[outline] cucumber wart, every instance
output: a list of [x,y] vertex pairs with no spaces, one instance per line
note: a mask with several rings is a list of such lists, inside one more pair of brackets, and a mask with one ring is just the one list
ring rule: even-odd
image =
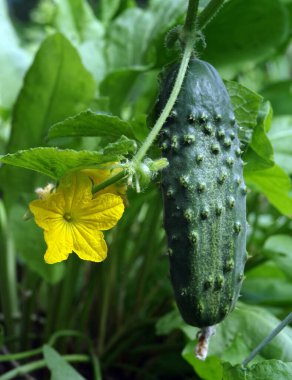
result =
[[[175,105],[159,136],[159,142],[162,154],[169,162],[169,166],[162,171],[162,189],[164,204],[164,224],[167,236],[171,278],[178,307],[183,318],[188,324],[199,327],[213,326],[223,320],[234,307],[242,284],[244,267],[247,258],[246,247],[246,189],[243,179],[243,164],[238,136],[238,129],[228,93],[218,73],[209,63],[196,59],[191,59],[181,90]],[[180,65],[176,63],[166,69],[161,77],[160,94],[155,109],[156,117],[160,114],[168,99]]]

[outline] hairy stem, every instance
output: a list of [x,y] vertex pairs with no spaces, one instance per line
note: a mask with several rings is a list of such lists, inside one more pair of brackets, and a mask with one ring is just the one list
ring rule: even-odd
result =
[[93,185],[92,193],[95,193],[125,178],[129,175],[128,174],[127,170],[122,170],[122,171],[115,175],[102,182],[101,183],[94,186]]
[[184,31],[185,42],[185,46],[181,62],[177,77],[173,88],[169,98],[161,114],[155,124],[153,128],[140,148],[134,157],[134,161],[137,163],[141,162],[150,147],[153,143],[157,136],[160,130],[164,124],[172,109],[176,101],[178,95],[181,89],[182,85],[185,75],[193,50],[195,38],[196,24],[196,19],[199,0],[189,0],[188,9],[183,31]]

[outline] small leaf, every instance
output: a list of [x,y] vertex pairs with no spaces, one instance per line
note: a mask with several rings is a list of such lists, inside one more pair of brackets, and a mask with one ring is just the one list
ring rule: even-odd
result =
[[109,115],[105,114],[95,113],[90,110],[87,110],[68,118],[63,121],[53,125],[49,130],[48,134],[48,138],[51,139],[60,137],[89,136],[101,137],[106,138],[106,140],[112,141],[117,139],[124,135],[130,138],[133,138],[133,133],[130,125],[116,116]]
[[118,155],[107,155],[102,152],[82,151],[76,151],[68,149],[62,150],[55,148],[45,148],[39,147],[21,151],[14,154],[10,154],[0,157],[0,162],[36,171],[46,175],[54,179],[57,179],[61,177],[70,170],[74,170],[86,168],[96,168],[102,164],[109,162],[119,161],[122,157]]
[[74,380],[87,380],[77,372],[58,352],[48,345],[43,345],[43,351],[46,363],[51,372],[51,380],[63,380],[67,379]]
[[245,127],[250,128],[255,127],[257,123],[257,119],[261,104],[263,99],[260,95],[244,86],[236,82],[230,81],[224,81],[230,97],[237,122],[240,127]]
[[133,153],[135,152],[137,148],[137,144],[135,140],[128,139],[127,137],[123,136],[121,136],[118,140],[114,142],[109,144],[103,149],[103,153],[106,155],[124,155],[129,153]]

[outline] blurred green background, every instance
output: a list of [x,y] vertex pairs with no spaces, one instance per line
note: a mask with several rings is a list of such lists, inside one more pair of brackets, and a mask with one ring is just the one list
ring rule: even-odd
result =
[[[158,177],[142,193],[128,192],[129,205],[117,227],[106,234],[110,254],[105,262],[98,264],[82,262],[72,255],[67,262],[51,266],[42,261],[45,248],[42,233],[31,220],[23,220],[29,201],[35,198],[34,189],[47,183],[48,177],[27,170],[4,165],[0,166],[0,353],[0,379],[84,379],[126,380],[130,379],[169,380],[175,379],[236,380],[243,376],[236,367],[292,308],[292,208],[291,185],[292,163],[292,0],[229,0],[200,34],[196,44],[197,55],[215,66],[226,82],[242,131],[245,165],[245,177],[248,188],[248,252],[250,256],[246,268],[246,277],[238,307],[219,327],[210,347],[210,357],[202,364],[193,355],[197,331],[183,323],[176,309],[168,274],[167,248],[162,223],[162,204]],[[187,4],[185,0],[156,0],[136,2],[132,0],[106,0],[98,1],[72,0],[8,1],[0,0],[0,155],[39,146],[56,146],[62,148],[98,150],[105,142],[103,138],[81,137],[65,137],[48,140],[46,136],[50,126],[87,109],[118,116],[131,126],[139,146],[149,131],[146,119],[153,106],[158,89],[158,74],[164,65],[181,55],[179,51],[166,49],[164,39],[168,31],[183,22]],[[262,373],[269,373],[269,380],[292,377],[292,329],[287,327],[256,359],[261,363],[248,374],[248,379],[264,378]],[[155,145],[149,153],[150,158],[160,157]],[[200,1],[200,12],[208,2]]]

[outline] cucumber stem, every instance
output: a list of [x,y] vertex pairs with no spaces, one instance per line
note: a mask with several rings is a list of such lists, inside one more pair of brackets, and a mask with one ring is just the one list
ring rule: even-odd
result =
[[161,114],[153,127],[153,128],[136,154],[132,160],[137,164],[139,164],[156,138],[160,130],[164,124],[172,109],[176,101],[178,95],[181,89],[182,85],[193,50],[195,40],[196,24],[196,19],[199,0],[189,0],[187,14],[183,30],[185,38],[185,45],[183,54],[177,77],[176,78],[174,85],[169,98]]
[[214,326],[209,326],[201,329],[198,334],[198,341],[197,345],[195,349],[195,355],[199,360],[204,361],[206,358],[208,353],[209,341],[211,337],[215,334],[216,327]]
[[125,169],[120,172],[104,181],[97,185],[93,186],[92,191],[93,194],[96,193],[101,190],[127,177],[128,175],[128,171]]

